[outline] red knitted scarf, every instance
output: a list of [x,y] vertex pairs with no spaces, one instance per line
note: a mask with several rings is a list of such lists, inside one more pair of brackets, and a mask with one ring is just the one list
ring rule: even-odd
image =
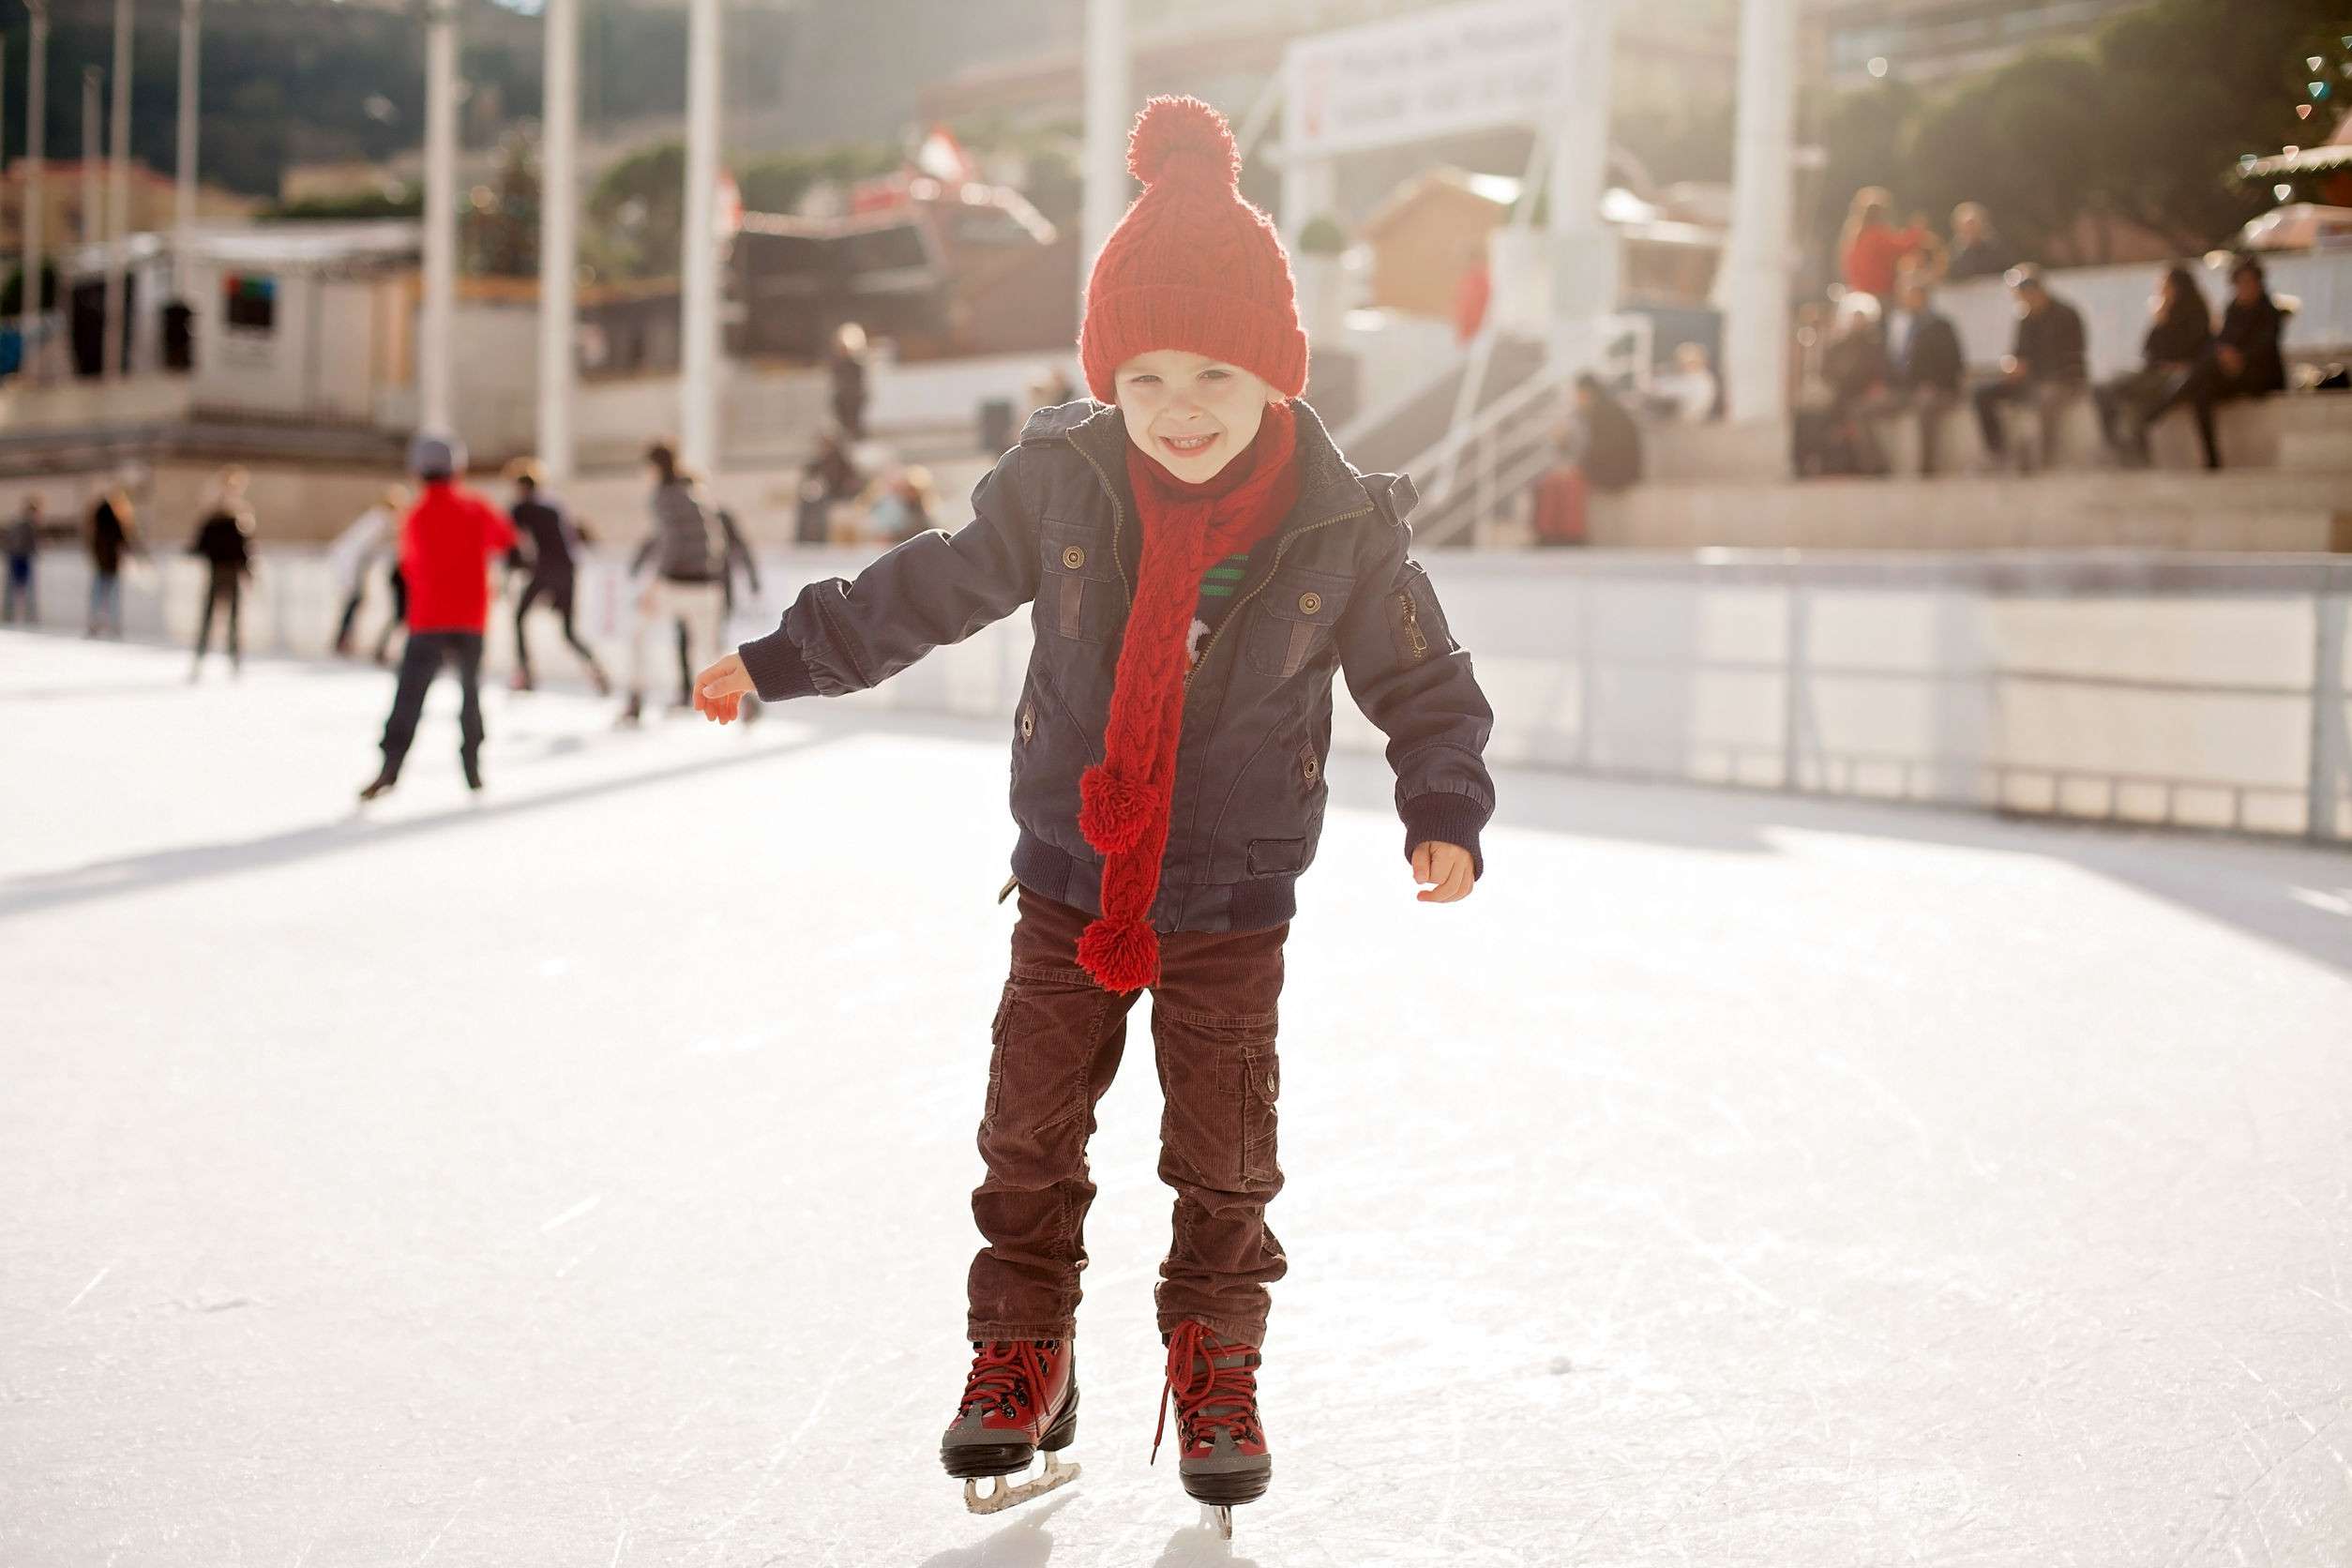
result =
[[1088,926],[1078,945],[1078,961],[1107,990],[1124,993],[1153,984],[1158,976],[1160,942],[1148,918],[1158,889],[1168,832],[1185,689],[1187,636],[1206,570],[1231,554],[1245,552],[1278,527],[1298,499],[1294,417],[1287,403],[1269,406],[1253,445],[1203,485],[1184,484],[1130,441],[1126,459],[1140,520],[1142,543],[1138,580],[1117,664],[1107,729],[1105,761],[1081,776],[1079,826],[1088,842],[1107,857],[1101,886],[1102,916]]

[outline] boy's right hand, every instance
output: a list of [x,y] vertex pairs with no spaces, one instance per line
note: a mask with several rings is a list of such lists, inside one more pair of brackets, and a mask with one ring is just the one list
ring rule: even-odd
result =
[[731,653],[701,671],[695,680],[694,708],[708,719],[722,724],[730,723],[739,716],[743,697],[755,691],[754,684],[739,655]]

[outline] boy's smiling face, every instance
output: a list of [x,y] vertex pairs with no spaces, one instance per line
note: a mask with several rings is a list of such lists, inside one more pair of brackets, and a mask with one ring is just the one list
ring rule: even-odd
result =
[[1197,484],[1212,478],[1255,440],[1268,405],[1281,396],[1260,378],[1229,363],[1182,351],[1164,350],[1148,352],[1117,367],[1113,390],[1131,441],[1181,481]]

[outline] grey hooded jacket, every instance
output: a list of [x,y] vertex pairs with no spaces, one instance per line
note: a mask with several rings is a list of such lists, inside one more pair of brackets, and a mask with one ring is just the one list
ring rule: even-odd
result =
[[[1278,531],[1251,553],[1247,575],[1188,680],[1168,840],[1152,922],[1161,932],[1263,929],[1292,917],[1296,879],[1313,860],[1324,815],[1334,675],[1344,674],[1356,703],[1385,733],[1408,848],[1431,839],[1469,848],[1482,876],[1479,837],[1496,799],[1483,755],[1494,717],[1422,567],[1409,556],[1410,481],[1358,473],[1343,460],[1311,409],[1296,403],[1300,500]],[[1029,603],[1035,642],[1013,727],[1010,806],[1019,831],[1011,869],[1032,891],[1099,914],[1102,859],[1078,831],[1079,775],[1101,759],[1119,647],[1140,557],[1139,525],[1126,474],[1127,436],[1118,409],[1082,401],[1039,412],[973,494],[975,520],[952,536],[935,529],[897,545],[855,578],[817,581],[800,593],[776,631],[740,649],[762,699],[839,695],[874,686],[939,645],[957,641]]]

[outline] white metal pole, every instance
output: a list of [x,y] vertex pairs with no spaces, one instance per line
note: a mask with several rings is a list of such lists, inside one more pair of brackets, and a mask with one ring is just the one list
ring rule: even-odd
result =
[[1729,415],[1741,421],[1780,419],[1787,413],[1787,301],[1793,201],[1790,172],[1793,154],[1797,7],[1795,0],[1742,0],[1734,150],[1732,226],[1714,293],[1725,316],[1723,378]]
[[1620,276],[1617,232],[1600,216],[1609,153],[1615,53],[1615,4],[1606,0],[1575,13],[1568,46],[1574,86],[1556,100],[1549,117],[1552,144],[1545,188],[1550,212],[1550,290],[1554,352],[1565,369],[1595,369],[1602,347],[1604,319],[1617,311]]
[[23,372],[28,382],[36,379],[35,341],[41,317],[40,288],[44,262],[45,192],[45,78],[49,21],[46,0],[30,0],[31,23],[28,67],[26,149],[27,170],[22,224],[24,287],[21,300]]
[[715,228],[720,124],[719,38],[721,22],[719,0],[690,0],[687,85],[687,133],[682,254],[681,456],[688,466],[708,476],[716,460],[718,325],[718,279]]
[[1082,291],[1100,248],[1127,208],[1130,183],[1125,165],[1125,149],[1131,116],[1131,66],[1127,29],[1127,0],[1088,0],[1086,14],[1081,234],[1079,287]]
[[127,306],[127,271],[131,225],[129,208],[129,120],[133,22],[131,0],[115,0],[111,122],[109,130],[108,251],[105,286],[103,379],[113,381],[122,378],[129,333]]
[[182,0],[177,111],[175,217],[173,253],[173,286],[175,298],[185,301],[192,278],[188,256],[196,218],[199,116],[199,82],[201,0]]
[[578,0],[546,0],[545,16],[542,127],[537,459],[550,479],[569,478],[573,466],[573,428],[577,179],[575,162],[578,113]]
[[423,235],[424,294],[418,347],[420,430],[453,436],[452,407],[457,204],[456,178],[457,43],[455,0],[431,0],[427,16],[426,168]]

